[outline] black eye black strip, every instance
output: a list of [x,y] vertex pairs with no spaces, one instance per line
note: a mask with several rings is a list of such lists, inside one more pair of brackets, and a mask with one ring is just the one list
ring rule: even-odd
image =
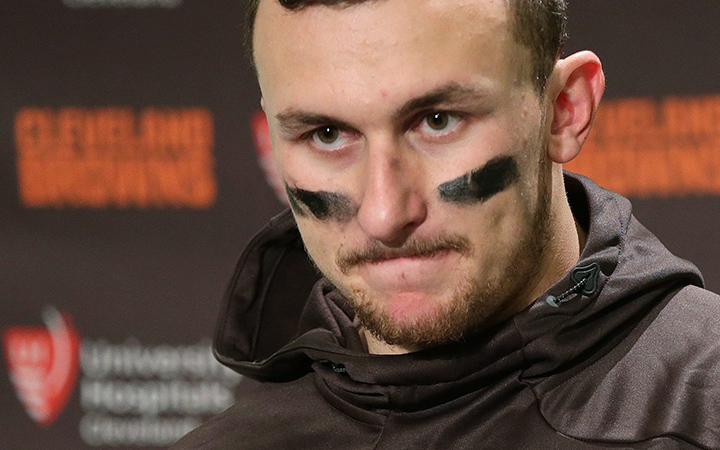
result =
[[442,199],[449,202],[465,204],[485,201],[497,194],[505,190],[518,180],[519,172],[517,164],[514,158],[509,156],[492,159],[481,168],[439,186],[438,190]]
[[302,217],[307,217],[308,210],[316,219],[323,221],[334,221],[340,223],[346,223],[353,219],[357,213],[357,208],[349,197],[339,193],[320,191],[316,192],[292,187],[286,185],[286,191],[288,195],[291,207],[296,214]]

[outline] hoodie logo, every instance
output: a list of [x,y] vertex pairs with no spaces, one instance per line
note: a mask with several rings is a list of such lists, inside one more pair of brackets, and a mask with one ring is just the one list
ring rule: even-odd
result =
[[73,326],[69,315],[60,313],[56,308],[46,307],[43,312],[42,317],[46,327],[17,326],[6,329],[3,333],[3,347],[12,383],[20,400],[31,418],[41,426],[48,426],[56,420],[66,405],[74,389],[77,380],[79,365],[80,335]]

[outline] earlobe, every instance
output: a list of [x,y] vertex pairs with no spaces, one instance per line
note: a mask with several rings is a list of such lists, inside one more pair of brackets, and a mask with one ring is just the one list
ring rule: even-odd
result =
[[598,57],[592,52],[584,51],[573,55],[557,62],[555,69],[547,87],[552,110],[552,120],[550,126],[550,140],[548,148],[548,156],[555,162],[561,164],[567,163],[577,156],[590,131],[594,119],[605,87],[605,80],[601,63]]

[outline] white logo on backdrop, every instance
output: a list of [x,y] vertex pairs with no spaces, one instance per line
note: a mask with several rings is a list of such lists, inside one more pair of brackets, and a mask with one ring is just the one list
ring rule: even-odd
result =
[[122,344],[111,344],[102,340],[83,342],[81,358],[80,404],[85,414],[80,424],[80,434],[85,443],[95,446],[164,446],[170,444],[201,424],[203,419],[223,411],[235,402],[233,389],[239,381],[240,376],[219,364],[212,356],[209,341],[190,346],[144,346],[133,338]]

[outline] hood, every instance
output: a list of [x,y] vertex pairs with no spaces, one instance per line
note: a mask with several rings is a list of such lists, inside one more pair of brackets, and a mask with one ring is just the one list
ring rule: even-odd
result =
[[327,363],[337,372],[343,372],[356,382],[381,385],[428,385],[453,381],[483,368],[483,377],[496,378],[499,372],[522,368],[524,377],[529,383],[546,381],[551,375],[575,370],[612,348],[655,311],[659,311],[674,292],[689,284],[702,286],[703,282],[697,267],[673,255],[632,216],[630,201],[617,194],[603,189],[586,177],[566,172],[565,179],[568,198],[575,217],[588,234],[586,245],[576,266],[529,307],[512,318],[463,342],[405,355],[370,355],[364,351],[357,332],[353,326],[353,312],[329,282],[322,279],[305,252],[299,232],[290,211],[286,211],[274,218],[249,244],[241,257],[225,295],[214,342],[214,352],[219,361],[242,375],[264,381],[285,381],[301,377],[311,371],[314,363]]

